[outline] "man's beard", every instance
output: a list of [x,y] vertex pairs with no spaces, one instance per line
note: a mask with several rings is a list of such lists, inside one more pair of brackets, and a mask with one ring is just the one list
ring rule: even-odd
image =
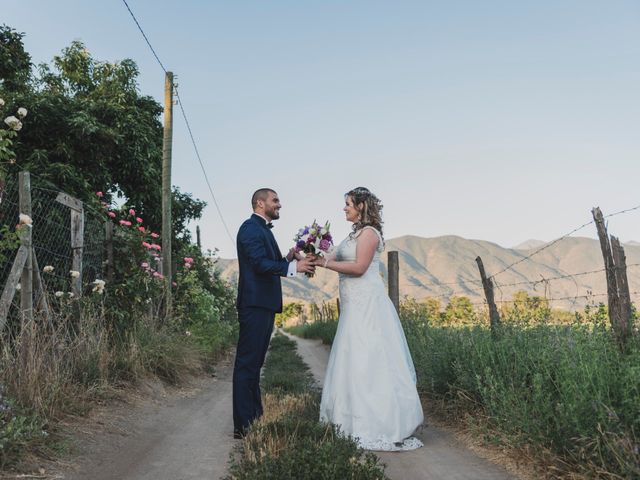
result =
[[279,219],[279,213],[277,209],[273,209],[265,211],[265,214],[269,219],[274,220]]

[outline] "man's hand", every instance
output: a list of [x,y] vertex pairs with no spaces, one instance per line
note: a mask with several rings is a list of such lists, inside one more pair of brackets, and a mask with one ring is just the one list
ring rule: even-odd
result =
[[291,248],[288,253],[286,257],[286,261],[290,262],[294,259],[299,261],[304,258],[299,252],[297,252],[295,248]]
[[298,273],[311,273],[311,274],[315,273],[315,267],[312,263],[312,257],[303,257],[297,261],[296,267]]

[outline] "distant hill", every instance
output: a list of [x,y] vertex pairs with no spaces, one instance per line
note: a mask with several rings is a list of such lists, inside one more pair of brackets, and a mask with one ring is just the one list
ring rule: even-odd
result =
[[542,246],[547,243],[547,242],[540,240],[534,239],[530,239],[526,241],[513,247],[514,250],[528,250],[538,248]]
[[[606,281],[604,272],[593,273],[554,280],[547,279],[583,272],[588,272],[604,268],[599,242],[591,238],[569,237],[543,250],[530,259],[522,260],[541,245],[535,243],[529,248],[504,248],[492,242],[467,239],[456,236],[425,238],[414,236],[405,236],[388,240],[385,251],[398,250],[400,260],[400,288],[401,296],[407,295],[417,299],[439,296],[445,304],[450,296],[463,295],[480,302],[484,299],[475,258],[481,256],[488,275],[495,274],[514,262],[521,261],[512,268],[496,276],[496,300],[510,300],[516,291],[522,290],[549,298],[561,298],[606,293]],[[283,293],[286,301],[320,302],[335,299],[338,295],[338,276],[333,272],[320,269],[312,280],[303,276],[283,280]],[[220,259],[217,264],[221,277],[234,282],[238,280],[237,260]],[[606,295],[553,302],[553,306],[560,308],[580,308],[588,302],[606,301]],[[628,265],[640,263],[640,246],[627,243],[625,249]],[[627,272],[631,291],[640,291],[640,267],[630,267]],[[383,254],[382,276],[386,275],[386,254]],[[536,280],[536,284],[511,284]],[[637,295],[632,295],[634,301],[640,300]]]

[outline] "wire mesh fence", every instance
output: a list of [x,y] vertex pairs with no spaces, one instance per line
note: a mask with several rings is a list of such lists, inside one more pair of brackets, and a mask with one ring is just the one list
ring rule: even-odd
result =
[[[50,293],[61,292],[67,293],[71,292],[73,261],[71,209],[58,200],[59,196],[65,193],[45,180],[31,175],[31,199],[32,241],[34,257],[33,269],[38,270],[45,291]],[[102,278],[105,241],[105,213],[83,204],[84,227],[82,241],[82,265],[81,272],[83,289],[88,288],[95,279]],[[20,205],[18,177],[7,177],[0,199],[0,222],[9,227],[6,231],[13,231],[19,220]],[[4,247],[0,253],[0,286],[5,287],[19,246],[0,240],[0,244]]]

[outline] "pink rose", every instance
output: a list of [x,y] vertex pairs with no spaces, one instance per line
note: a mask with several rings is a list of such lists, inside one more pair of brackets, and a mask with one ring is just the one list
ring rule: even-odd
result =
[[145,233],[145,227],[141,226],[139,228],[138,226],[138,230],[142,233]]
[[108,216],[111,218],[115,218],[116,216],[115,212],[110,212],[112,211],[108,212]]
[[135,216],[136,213],[134,209],[130,209],[129,212],[130,215]]
[[149,268],[149,264],[147,262],[143,262],[142,264],[141,262],[141,267],[147,269]]
[[177,287],[177,283],[174,281],[173,280],[172,285],[173,287]]
[[158,272],[154,272],[153,275],[156,278],[163,278],[163,275]]
[[104,196],[103,192],[99,191],[97,193],[96,191],[96,196],[100,198],[102,198]]
[[120,219],[119,224],[125,226],[130,226],[132,225],[130,221],[122,220],[121,221]]
[[159,238],[159,234],[155,233],[152,232],[151,235],[152,238]]
[[191,268],[192,265],[190,263],[186,263],[185,262],[184,267],[188,269]]
[[151,249],[152,247],[150,243],[146,242],[143,241],[142,244],[145,248]]
[[137,223],[143,223],[143,219],[139,217],[136,218]]
[[161,250],[161,246],[157,244],[151,244],[151,247],[150,248],[160,251]]

